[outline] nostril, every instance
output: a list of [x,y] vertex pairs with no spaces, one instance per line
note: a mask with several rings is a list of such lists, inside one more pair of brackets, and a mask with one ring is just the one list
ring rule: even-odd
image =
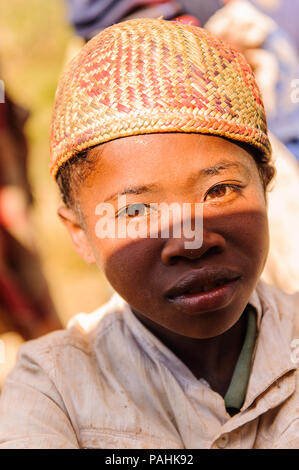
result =
[[179,256],[172,256],[169,260],[169,264],[175,264],[179,261],[181,257]]
[[223,249],[219,246],[213,246],[204,252],[200,257],[201,259],[205,259],[205,257],[207,257],[212,256],[212,255],[221,253]]
[[168,265],[172,265],[176,263],[180,260],[184,258],[189,260],[189,262],[196,261],[209,257],[222,252],[225,246],[225,241],[223,237],[219,234],[215,233],[208,233],[203,239],[203,243],[200,247],[196,248],[192,246],[188,247],[185,246],[185,238],[175,238],[167,240],[162,249],[161,254],[161,259],[164,264]]

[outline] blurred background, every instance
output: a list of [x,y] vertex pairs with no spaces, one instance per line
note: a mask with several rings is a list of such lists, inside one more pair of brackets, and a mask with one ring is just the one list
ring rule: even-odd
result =
[[115,23],[136,17],[162,17],[169,20],[177,20],[208,28],[243,52],[255,72],[266,106],[277,172],[269,198],[270,239],[271,243],[269,258],[263,274],[264,279],[289,292],[299,290],[299,69],[299,0],[69,0],[9,0],[0,0],[0,326],[0,386],[15,360],[17,349],[24,340],[29,340],[66,325],[75,313],[92,311],[108,300],[113,291],[101,272],[94,266],[88,266],[75,254],[68,236],[56,213],[60,200],[56,185],[49,175],[49,125],[57,82],[65,65],[72,57],[94,34]]

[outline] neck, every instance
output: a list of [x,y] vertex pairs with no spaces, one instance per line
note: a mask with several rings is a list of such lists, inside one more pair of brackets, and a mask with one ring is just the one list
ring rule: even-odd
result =
[[213,390],[224,396],[230,383],[235,366],[242,348],[246,332],[246,314],[243,313],[237,323],[231,328],[223,334],[216,337],[205,339],[190,338],[180,335],[158,325],[137,312],[133,310],[133,312],[140,322],[148,329],[166,346],[188,367],[196,378],[204,378],[209,383]]

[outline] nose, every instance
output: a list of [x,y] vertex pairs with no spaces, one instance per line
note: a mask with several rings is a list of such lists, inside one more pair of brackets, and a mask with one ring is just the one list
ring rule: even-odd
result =
[[170,265],[175,263],[179,258],[184,258],[188,259],[193,260],[209,256],[217,253],[221,253],[224,249],[226,244],[224,237],[220,234],[210,230],[203,229],[203,238],[202,245],[197,248],[189,248],[184,245],[187,240],[183,235],[181,238],[169,238],[163,247],[161,254],[161,258],[162,262],[166,265]]

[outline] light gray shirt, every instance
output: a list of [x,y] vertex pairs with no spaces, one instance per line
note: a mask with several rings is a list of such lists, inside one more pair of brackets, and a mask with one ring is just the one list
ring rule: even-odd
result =
[[0,448],[170,448],[299,448],[299,413],[297,360],[299,355],[292,348],[292,341],[299,337],[298,327],[299,293],[290,295],[260,280],[248,302],[256,309],[258,334],[252,357],[252,366],[244,402],[239,413],[231,417],[226,410],[223,397],[212,389],[204,379],[198,380],[181,360],[140,323],[124,300],[116,292],[107,303],[91,314],[80,314],[73,318],[67,328],[26,343],[20,348],[17,363],[5,382],[0,401]]

